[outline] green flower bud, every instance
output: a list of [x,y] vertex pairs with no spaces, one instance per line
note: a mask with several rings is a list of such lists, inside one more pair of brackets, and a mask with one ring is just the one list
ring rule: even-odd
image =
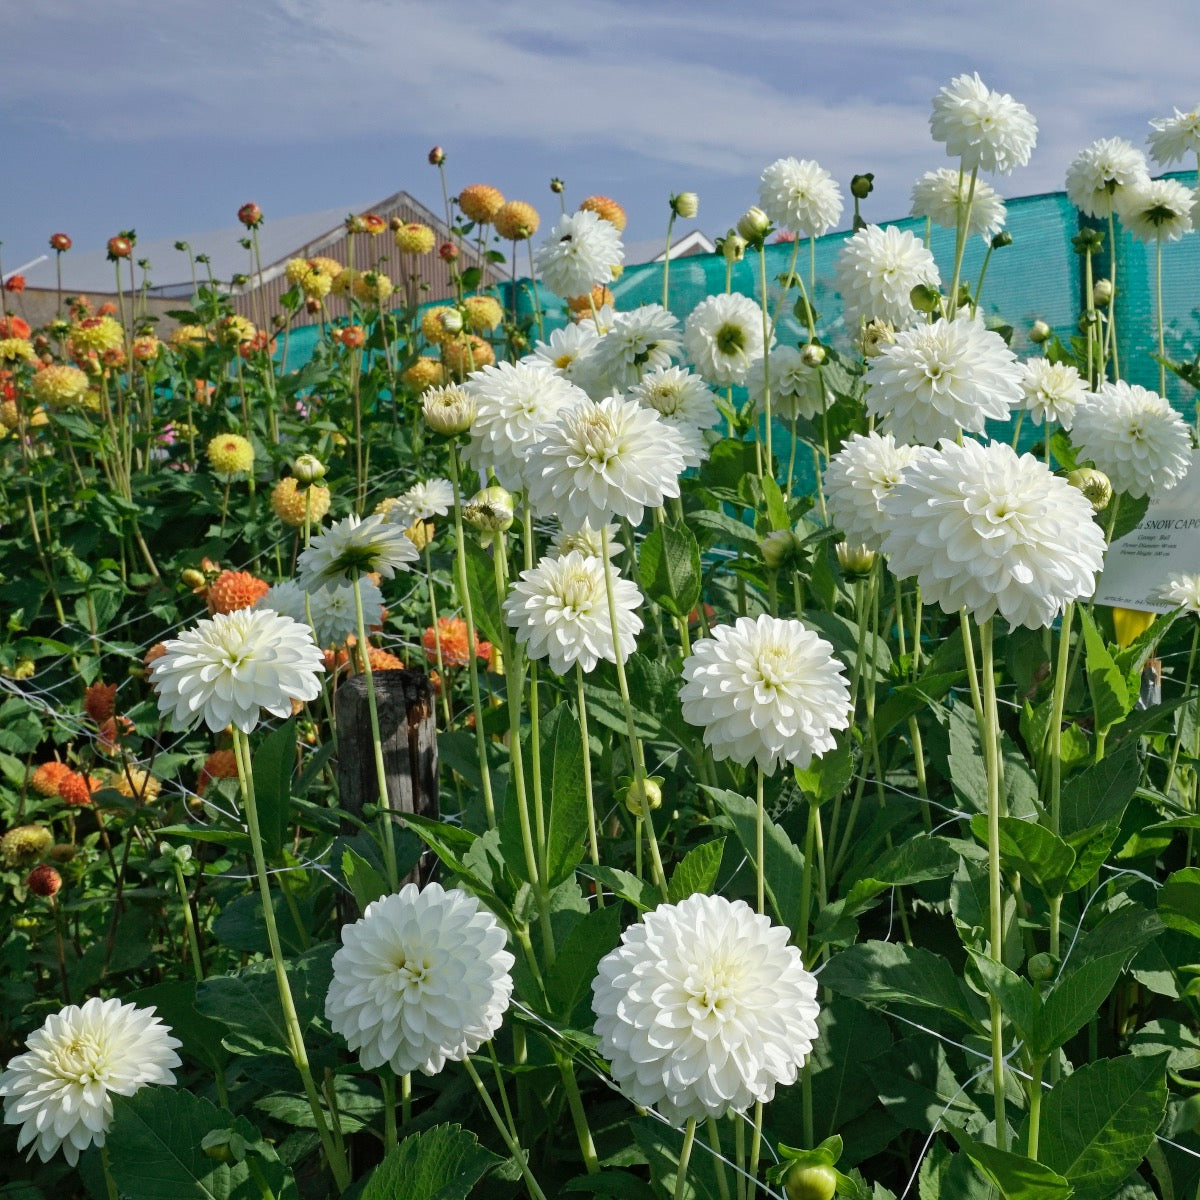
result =
[[826,361],[827,353],[823,346],[815,342],[810,342],[801,348],[801,359],[806,366],[813,368],[820,366]]
[[789,1200],[833,1200],[837,1186],[837,1172],[829,1166],[807,1166],[797,1163],[786,1175],[784,1181],[784,1191]]
[[1113,298],[1114,290],[1110,280],[1102,278],[1095,283],[1093,289],[1093,304],[1100,308],[1107,307]]
[[720,241],[720,250],[727,262],[734,263],[742,261],[747,247],[747,242],[736,230],[730,230],[726,237]]
[[876,552],[863,545],[852,545],[846,542],[839,542],[835,547],[835,552],[839,565],[846,576],[851,579],[865,578],[871,572],[878,557]]
[[1044,952],[1036,954],[1029,959],[1027,966],[1027,972],[1030,979],[1039,983],[1048,982],[1055,977],[1058,967],[1058,960],[1052,955]]
[[758,245],[764,240],[771,227],[771,222],[765,212],[756,206],[752,206],[739,219],[737,223],[737,231],[750,245]]
[[1039,319],[1035,321],[1029,330],[1028,337],[1031,343],[1038,345],[1042,344],[1049,340],[1052,335],[1052,329],[1047,323]]
[[939,309],[941,301],[941,295],[938,289],[927,283],[919,283],[910,290],[910,302],[916,311],[926,313],[933,313]]
[[1013,238],[1011,233],[1005,229],[993,236],[990,245],[993,250],[999,249],[1013,244]]
[[645,817],[647,810],[655,810],[661,807],[662,803],[661,785],[663,781],[662,777],[646,777],[640,785],[635,781],[630,781],[622,796],[622,800],[629,813],[636,817]]
[[894,343],[896,339],[894,328],[890,323],[876,318],[865,325],[861,338],[861,347],[863,355],[868,358],[878,355],[883,347]]
[[684,192],[670,196],[670,206],[672,210],[678,217],[689,220],[697,217],[699,202],[698,195],[693,192]]
[[465,522],[473,528],[484,533],[504,532],[512,526],[514,519],[514,506],[511,494],[501,486],[494,485],[477,492],[463,507],[462,515]]
[[319,459],[310,454],[301,454],[292,465],[292,472],[299,483],[306,485],[318,482],[326,475],[326,469]]
[[850,186],[851,195],[858,200],[866,199],[873,190],[873,183],[874,177],[873,173],[855,174],[851,179]]
[[1103,511],[1111,501],[1113,492],[1111,482],[1105,473],[1093,468],[1079,468],[1068,473],[1066,477],[1068,483],[1082,492],[1097,513]]

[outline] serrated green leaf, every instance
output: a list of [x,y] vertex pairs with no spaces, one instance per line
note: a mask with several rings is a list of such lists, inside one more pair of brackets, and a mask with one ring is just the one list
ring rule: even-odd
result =
[[1125,952],[1100,957],[1087,962],[1060,978],[1048,995],[1042,997],[1041,1010],[1037,1014],[1027,1037],[1027,1046],[1031,1055],[1043,1059],[1062,1046],[1096,1014],[1113,989],[1130,956]]
[[271,732],[262,742],[252,756],[252,768],[255,796],[264,853],[268,860],[276,859],[282,849],[290,815],[291,781],[296,759],[296,728],[294,718],[285,722]]
[[[1034,881],[1048,898],[1060,896],[1064,889],[1070,872],[1075,862],[1075,853],[1067,843],[1043,826],[1013,817],[1001,817],[999,821],[1000,829],[1000,855],[1003,866]],[[988,844],[987,818],[981,814],[971,818],[971,830],[983,846]]]
[[700,599],[702,574],[699,545],[694,534],[684,525],[663,523],[651,531],[642,543],[638,559],[639,583],[644,594],[673,616],[686,619]]
[[558,949],[553,964],[544,972],[547,998],[555,1014],[569,1025],[575,1008],[588,992],[600,959],[617,946],[621,931],[621,905],[610,903],[601,908],[594,908],[574,925]]
[[1159,891],[1157,905],[1158,913],[1164,924],[1200,938],[1200,868],[1190,867],[1175,872],[1168,877]]
[[1060,828],[1065,837],[1120,819],[1138,787],[1141,771],[1135,742],[1124,742],[1100,763],[1089,767],[1066,780],[1062,788]]
[[718,838],[695,847],[687,853],[674,870],[668,883],[668,901],[676,903],[695,893],[710,893],[719,873],[725,842],[725,838]]
[[554,888],[570,876],[583,856],[588,823],[583,770],[583,753],[579,723],[564,701],[543,718],[540,731],[542,763],[543,794],[549,797],[546,864],[549,888]]
[[390,892],[390,888],[381,874],[375,867],[350,847],[346,847],[343,852],[342,861],[342,873],[354,896],[360,912],[364,912],[369,904]]
[[951,1124],[947,1127],[964,1153],[991,1184],[998,1190],[1003,1200],[1065,1200],[1072,1195],[1072,1186],[1067,1180],[1043,1164],[1029,1158],[976,1141]]
[[360,1200],[450,1200],[464,1200],[481,1178],[504,1161],[481,1146],[473,1134],[454,1124],[442,1124],[404,1138],[373,1171],[362,1190]]
[[1120,670],[1096,627],[1095,622],[1086,608],[1080,608],[1080,618],[1085,638],[1087,678],[1092,701],[1094,724],[1097,733],[1105,733],[1132,711],[1137,699],[1136,693],[1131,695],[1125,675]]

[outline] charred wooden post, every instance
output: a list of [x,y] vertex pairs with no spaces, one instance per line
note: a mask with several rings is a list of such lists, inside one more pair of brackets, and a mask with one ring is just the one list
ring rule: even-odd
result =
[[[407,812],[435,819],[439,818],[438,791],[438,758],[434,690],[426,673],[408,670],[374,671],[376,701],[390,807],[397,821]],[[378,805],[379,795],[365,677],[357,674],[339,684],[335,708],[338,744],[337,770],[341,807],[361,820],[365,804]],[[427,852],[418,865],[401,883],[428,881],[434,860]]]

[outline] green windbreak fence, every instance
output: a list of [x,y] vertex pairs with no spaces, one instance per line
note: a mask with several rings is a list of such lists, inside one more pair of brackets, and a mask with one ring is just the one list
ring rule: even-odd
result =
[[[1028,343],[1027,330],[1037,318],[1048,323],[1065,343],[1076,332],[1084,294],[1084,263],[1071,244],[1081,228],[1081,216],[1062,192],[1009,200],[1006,226],[1014,241],[990,255],[980,310],[1014,326],[1013,349],[1022,357],[1037,350]],[[1118,222],[1116,321],[1122,373],[1127,380],[1158,390],[1156,309],[1156,246],[1140,243],[1123,232]],[[1200,237],[1193,233],[1162,247],[1166,357],[1191,361],[1200,350]],[[849,231],[818,238],[812,248],[816,281],[812,303],[819,314],[818,337],[844,350],[851,342],[834,285],[834,264]],[[682,321],[705,296],[726,290],[726,263],[719,254],[676,259],[670,266],[670,308]],[[630,265],[612,287],[618,310],[662,300],[662,263]],[[753,253],[732,268],[732,289],[759,298],[761,288],[758,256]],[[933,227],[929,240],[947,287],[953,269],[954,231]],[[778,292],[777,277],[785,273],[792,254],[792,245],[781,243],[767,246],[768,289],[772,303]],[[320,327],[294,330],[289,339],[289,367],[299,366],[310,355]],[[562,301],[538,288],[545,333],[566,323]],[[1166,390],[1173,403],[1190,418],[1194,411],[1196,392],[1170,373]],[[962,280],[975,284],[988,247],[976,236],[965,252]],[[808,338],[788,306],[780,323],[779,341],[794,343]],[[534,313],[534,291],[527,279],[517,282],[519,312]],[[911,218],[892,223],[921,237],[926,234],[926,221]],[[1107,226],[1104,251],[1093,263],[1097,279],[1109,274]],[[801,245],[796,269],[808,278],[810,248]],[[1191,186],[1194,174],[1172,176]],[[510,307],[509,284],[500,298]]]

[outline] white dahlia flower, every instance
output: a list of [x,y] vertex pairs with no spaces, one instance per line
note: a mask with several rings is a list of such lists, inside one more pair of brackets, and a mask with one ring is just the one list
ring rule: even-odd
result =
[[46,1163],[60,1148],[69,1165],[76,1166],[80,1153],[93,1145],[103,1146],[113,1117],[111,1095],[131,1096],[146,1084],[174,1085],[173,1069],[182,1063],[175,1051],[181,1044],[161,1022],[154,1009],[93,997],[80,1006],[71,1005],[52,1015],[26,1041],[26,1052],[13,1058],[0,1076],[0,1096],[4,1097],[5,1124],[21,1126],[16,1149],[30,1147],[29,1158],[35,1153]]
[[1056,363],[1043,358],[1021,362],[1023,407],[1030,412],[1031,420],[1038,425],[1048,422],[1056,423],[1066,430],[1071,430],[1076,408],[1086,394],[1085,382],[1073,366],[1063,363]]
[[781,346],[770,351],[769,362],[760,357],[753,363],[746,382],[749,397],[754,401],[759,410],[763,408],[769,371],[769,381],[773,416],[783,420],[810,419],[820,414],[824,407],[824,387],[819,369],[807,365],[800,350],[791,346]]
[[841,530],[847,542],[876,551],[880,549],[886,526],[881,505],[883,501],[899,483],[905,470],[920,458],[933,452],[928,448],[897,444],[893,436],[872,432],[865,435],[853,433],[829,460],[824,477],[824,485],[830,522]]
[[987,419],[1006,420],[1012,407],[1022,402],[1020,365],[999,334],[986,330],[978,320],[938,321],[899,333],[894,343],[883,347],[868,363],[866,405],[869,414],[883,419],[881,429],[903,443],[933,445],[942,437],[955,436],[960,428],[968,432],[983,432]]
[[686,722],[704,728],[704,741],[717,760],[729,758],[743,766],[754,760],[768,775],[785,762],[802,769],[835,745],[833,731],[849,725],[849,692],[841,663],[832,657],[833,647],[797,620],[784,620],[764,614],[755,619],[743,616],[733,625],[715,625],[709,637],[698,640],[683,665],[682,714]]
[[1174,487],[1187,473],[1192,460],[1191,439],[1188,426],[1165,398],[1136,384],[1105,382],[1096,393],[1088,393],[1076,409],[1071,438],[1081,459],[1089,459],[1110,478],[1114,490],[1134,497],[1158,495]]
[[968,441],[961,445],[947,440],[933,453],[913,464],[881,506],[888,523],[882,547],[890,570],[899,578],[916,577],[925,601],[939,604],[947,614],[965,609],[981,623],[998,612],[1011,626],[1048,627],[1068,602],[1092,596],[1105,549],[1104,535],[1092,519],[1092,506],[1080,491],[1051,473],[1044,463],[1027,454],[1019,456],[1006,444]]
[[962,160],[963,168],[968,172],[976,168],[988,173],[1010,174],[1016,167],[1027,165],[1036,142],[1037,124],[1027,108],[1009,95],[989,90],[977,74],[957,76],[933,98],[930,125],[934,140],[944,144],[948,155]]
[[[970,180],[952,167],[927,172],[913,185],[911,214],[915,217],[927,218],[940,227],[956,229],[970,191]],[[1003,200],[990,185],[978,178],[974,188],[967,228],[968,236],[978,235],[989,240],[1004,227],[1006,219],[1006,207]]]
[[785,157],[777,160],[765,168],[760,179],[759,205],[774,224],[810,238],[820,237],[837,224],[842,213],[843,199],[833,177],[815,161]]
[[587,295],[594,286],[610,284],[614,276],[614,269],[622,265],[624,254],[619,232],[614,225],[586,209],[560,218],[547,239],[534,254],[535,267],[544,285],[551,291],[563,298]]
[[843,300],[846,326],[854,333],[861,323],[882,320],[902,329],[914,324],[919,317],[911,303],[910,294],[917,284],[940,288],[941,279],[932,253],[910,232],[891,226],[884,228],[870,224],[856,233],[843,244],[835,265],[836,287]]
[[762,309],[750,297],[735,293],[710,296],[700,302],[686,319],[684,333],[684,349],[700,374],[712,385],[720,387],[743,384],[753,361],[764,353]]
[[544,558],[534,569],[522,571],[503,606],[506,621],[533,659],[548,659],[551,669],[563,676],[577,662],[584,672],[592,671],[600,659],[625,662],[634,650],[642,622],[636,611],[643,599],[635,584],[614,574],[614,591],[619,639],[614,650],[603,561],[574,550],[560,558]]
[[1117,213],[1124,227],[1132,236],[1144,242],[1159,240],[1169,242],[1178,240],[1193,228],[1191,214],[1195,198],[1192,190],[1176,180],[1163,178],[1148,181],[1129,187],[1117,198]]
[[579,384],[578,372],[600,338],[593,323],[589,320],[569,324],[552,332],[547,340],[537,342],[532,352],[521,361],[526,364],[540,365],[552,370],[573,383]]
[[365,518],[350,515],[313,537],[308,547],[301,552],[297,560],[298,581],[305,590],[311,591],[330,583],[351,579],[356,575],[377,572],[386,578],[392,578],[397,569],[406,569],[418,556],[418,550],[406,536],[403,528],[389,520],[386,514],[377,513]]
[[500,484],[511,491],[525,491],[525,463],[531,448],[537,444],[563,409],[587,397],[583,390],[556,373],[526,362],[485,367],[470,376],[465,386],[476,399],[477,409],[465,455],[472,466],[481,471],[493,470]]
[[1159,596],[1161,600],[1194,615],[1200,615],[1200,574],[1182,574],[1172,577],[1160,590]]
[[[302,624],[309,624],[309,614],[315,642],[321,647],[341,646],[352,635],[357,635],[357,619],[352,581],[335,581],[307,593],[295,581],[285,581],[271,587],[257,607],[271,609]],[[365,625],[369,629],[379,625],[382,619],[383,597],[378,587],[369,578],[361,578],[360,583]]]
[[1115,137],[1098,139],[1086,147],[1073,159],[1066,172],[1066,192],[1072,203],[1086,215],[1096,218],[1107,217],[1113,209],[1117,196],[1130,187],[1142,185],[1150,180],[1145,156],[1127,140]]
[[397,1075],[419,1070],[430,1075],[440,1072],[448,1061],[461,1061],[495,1035],[511,999],[513,955],[506,949],[506,932],[474,896],[430,882],[422,890],[410,882],[401,891],[369,903],[362,918],[342,929],[342,946],[333,957],[333,977],[325,999],[325,1014],[335,1033],[341,1034],[367,1071],[389,1065]]
[[709,457],[709,447],[703,433],[717,423],[719,415],[712,393],[701,377],[681,367],[668,367],[645,373],[641,381],[630,389],[630,396],[644,407],[657,413],[663,421],[674,429],[683,443],[685,468],[697,467]]
[[436,515],[446,515],[454,502],[454,487],[448,479],[435,478],[427,481],[418,482],[402,494],[386,514],[389,521],[405,528]]
[[1176,161],[1182,161],[1200,155],[1200,103],[1187,113],[1174,108],[1172,117],[1150,120],[1152,131],[1147,137],[1154,160],[1166,166]]
[[172,715],[177,724],[186,729],[202,719],[212,732],[220,732],[231,723],[247,734],[259,724],[261,708],[283,719],[291,715],[293,700],[311,701],[321,692],[318,677],[325,668],[309,627],[267,608],[243,609],[201,620],[195,627],[164,643],[166,652],[150,665],[150,678],[158,694],[159,712]]
[[696,893],[677,904],[663,904],[626,929],[619,946],[601,960],[592,986],[596,1033],[617,1085],[637,1105],[654,1106],[672,1122],[746,1112],[756,1102],[770,1102],[778,1085],[793,1084],[817,1037],[817,980],[804,966],[799,950],[788,944],[791,931],[754,912],[744,901]]
[[629,311],[616,314],[609,329],[596,343],[588,356],[586,367],[587,388],[595,399],[614,391],[626,391],[635,386],[646,372],[669,367],[674,356],[678,355],[681,349],[679,323],[674,315],[657,304],[645,304]]
[[677,431],[635,401],[611,396],[597,403],[586,398],[564,409],[539,444],[535,464],[528,470],[528,498],[535,510],[557,514],[565,529],[587,523],[598,529],[615,514],[640,524],[646,507],[659,508],[666,497],[680,495],[678,477],[684,468],[685,448]]
[[578,551],[584,555],[602,559],[606,542],[610,559],[614,559],[624,552],[624,545],[617,537],[618,529],[616,524],[610,522],[599,529],[593,528],[589,523],[585,523],[576,530],[560,529],[552,536],[549,554],[553,557],[563,557],[573,551]]

